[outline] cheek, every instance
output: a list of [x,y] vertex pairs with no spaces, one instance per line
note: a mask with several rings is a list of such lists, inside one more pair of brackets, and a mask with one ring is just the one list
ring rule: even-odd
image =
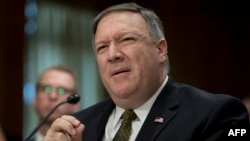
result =
[[63,105],[61,105],[58,109],[59,112],[62,113],[68,113],[66,112],[71,111],[72,106],[65,104]]
[[45,100],[44,99],[44,98],[39,95],[38,95],[35,100],[34,103],[35,107],[38,107],[43,104]]
[[108,66],[106,65],[109,65],[105,62],[104,58],[103,60],[98,60],[97,64],[98,62],[98,68],[100,76],[103,78],[107,75],[108,70]]
[[148,71],[144,69],[148,69],[148,66],[150,69],[152,62],[153,58],[147,54],[145,55],[144,53],[143,55],[139,55],[135,56],[133,60],[134,60],[134,62],[136,69],[134,70],[139,71]]
[[46,109],[44,108],[48,106],[45,105],[48,105],[48,102],[45,100],[40,100],[39,103],[38,101],[36,105],[37,109]]
[[97,60],[98,67],[100,71],[104,69],[105,67],[105,63],[104,58],[98,57]]
[[149,56],[147,57],[139,58],[139,59],[136,63],[136,68],[135,70],[136,74],[134,75],[138,76],[142,79],[144,79],[140,81],[142,81],[151,75],[153,75],[153,72],[152,72],[155,68],[157,64],[156,63],[154,60],[156,59],[152,57],[155,57],[153,56]]

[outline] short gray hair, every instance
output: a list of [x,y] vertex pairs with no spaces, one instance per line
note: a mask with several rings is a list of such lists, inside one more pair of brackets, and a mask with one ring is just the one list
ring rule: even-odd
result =
[[93,35],[95,35],[97,29],[98,23],[99,25],[100,20],[108,14],[114,12],[120,12],[127,11],[137,13],[143,17],[146,22],[147,26],[148,26],[149,32],[153,41],[156,41],[162,38],[165,38],[164,33],[164,29],[161,21],[157,15],[152,11],[148,9],[142,7],[135,3],[122,3],[124,4],[120,4],[109,7],[101,12],[97,16],[94,20],[93,25]]

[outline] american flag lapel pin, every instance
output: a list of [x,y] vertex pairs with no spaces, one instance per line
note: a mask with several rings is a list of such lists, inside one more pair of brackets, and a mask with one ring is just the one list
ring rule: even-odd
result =
[[164,118],[162,117],[156,117],[154,121],[156,123],[163,123],[164,122]]

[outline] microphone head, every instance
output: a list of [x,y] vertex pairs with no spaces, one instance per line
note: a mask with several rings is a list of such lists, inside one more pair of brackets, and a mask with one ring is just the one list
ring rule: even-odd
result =
[[66,101],[68,102],[66,103],[75,104],[80,100],[80,96],[77,94],[73,94],[69,96]]

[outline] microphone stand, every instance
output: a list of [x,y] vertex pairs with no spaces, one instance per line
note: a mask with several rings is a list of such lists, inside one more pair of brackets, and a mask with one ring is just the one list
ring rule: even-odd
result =
[[75,104],[80,100],[80,96],[77,94],[73,94],[71,95],[67,98],[68,99],[56,105],[49,113],[40,123],[33,131],[25,140],[25,141],[29,141],[31,138],[38,130],[41,126],[41,125],[45,123],[45,122],[52,113],[61,105],[67,103],[71,104]]
[[45,122],[48,118],[59,106],[63,104],[68,103],[67,99],[66,101],[64,101],[55,106],[49,113],[40,123],[33,131],[25,140],[25,141],[29,141],[33,135],[37,132],[41,125],[45,123]]

